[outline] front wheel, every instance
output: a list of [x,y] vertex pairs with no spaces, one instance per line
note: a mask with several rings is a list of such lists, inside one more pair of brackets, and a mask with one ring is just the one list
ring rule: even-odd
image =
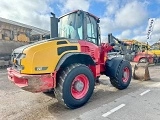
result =
[[63,104],[72,109],[74,109],[82,106],[88,101],[92,94],[94,89],[94,85],[95,83],[93,74],[90,69],[86,66],[81,64],[73,64],[67,67],[63,70],[59,71],[57,77],[57,86],[55,89],[55,95],[58,100],[59,101]]
[[159,58],[158,57],[154,57],[153,60],[153,61],[155,65],[159,62]]
[[127,61],[122,61],[119,65],[117,71],[116,69],[117,73],[116,71],[116,76],[114,77],[110,77],[110,81],[112,85],[118,89],[122,90],[123,89],[127,88],[129,85],[131,80],[132,74],[132,69],[130,63]]

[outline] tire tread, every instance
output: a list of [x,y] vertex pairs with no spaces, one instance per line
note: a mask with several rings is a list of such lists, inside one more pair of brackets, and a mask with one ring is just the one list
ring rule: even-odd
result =
[[63,94],[63,85],[65,81],[65,77],[66,78],[68,73],[73,69],[79,66],[83,66],[88,68],[88,67],[82,64],[76,63],[74,64],[72,64],[64,69],[64,70],[59,71],[57,78],[58,82],[57,80],[57,85],[55,89],[55,95],[57,99],[60,103],[68,108],[70,108],[64,103]]
[[[117,72],[115,77],[110,77],[110,81],[112,85],[120,90],[127,88],[123,86],[122,86],[121,82],[118,77],[119,77],[119,74],[121,69],[120,69],[124,61],[125,62],[129,62],[127,61],[122,60],[118,67]],[[132,72],[131,70],[130,72]]]

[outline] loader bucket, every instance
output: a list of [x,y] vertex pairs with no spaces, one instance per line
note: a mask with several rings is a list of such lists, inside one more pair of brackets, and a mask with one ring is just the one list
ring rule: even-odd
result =
[[136,63],[133,69],[133,79],[145,81],[148,80],[150,80],[150,76],[148,67],[148,63],[138,63],[137,65]]

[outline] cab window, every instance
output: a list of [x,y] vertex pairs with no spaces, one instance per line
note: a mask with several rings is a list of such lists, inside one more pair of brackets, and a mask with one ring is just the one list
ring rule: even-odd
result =
[[75,39],[79,40],[83,39],[82,32],[83,28],[82,30],[83,21],[82,18],[82,14],[74,13],[67,15],[61,18],[59,24],[59,28],[58,26],[59,30],[59,37],[63,37],[71,39]]

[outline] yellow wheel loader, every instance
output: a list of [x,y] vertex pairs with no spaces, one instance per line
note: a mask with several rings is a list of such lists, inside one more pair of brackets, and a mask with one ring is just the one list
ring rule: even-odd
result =
[[81,10],[77,10],[70,13],[64,15],[57,19],[53,13],[51,19],[51,39],[41,41],[18,48],[13,51],[12,56],[12,67],[8,68],[8,78],[21,88],[27,91],[34,92],[44,92],[51,89],[54,89],[55,95],[59,102],[68,107],[74,109],[83,106],[90,98],[92,94],[97,81],[100,75],[105,75],[109,77],[111,84],[115,87],[120,90],[126,89],[129,85],[131,80],[132,75],[132,71],[131,64],[127,61],[121,57],[109,57],[108,54],[113,48],[114,44],[105,43],[101,43],[100,34],[100,26],[99,28],[100,19],[90,13]]

